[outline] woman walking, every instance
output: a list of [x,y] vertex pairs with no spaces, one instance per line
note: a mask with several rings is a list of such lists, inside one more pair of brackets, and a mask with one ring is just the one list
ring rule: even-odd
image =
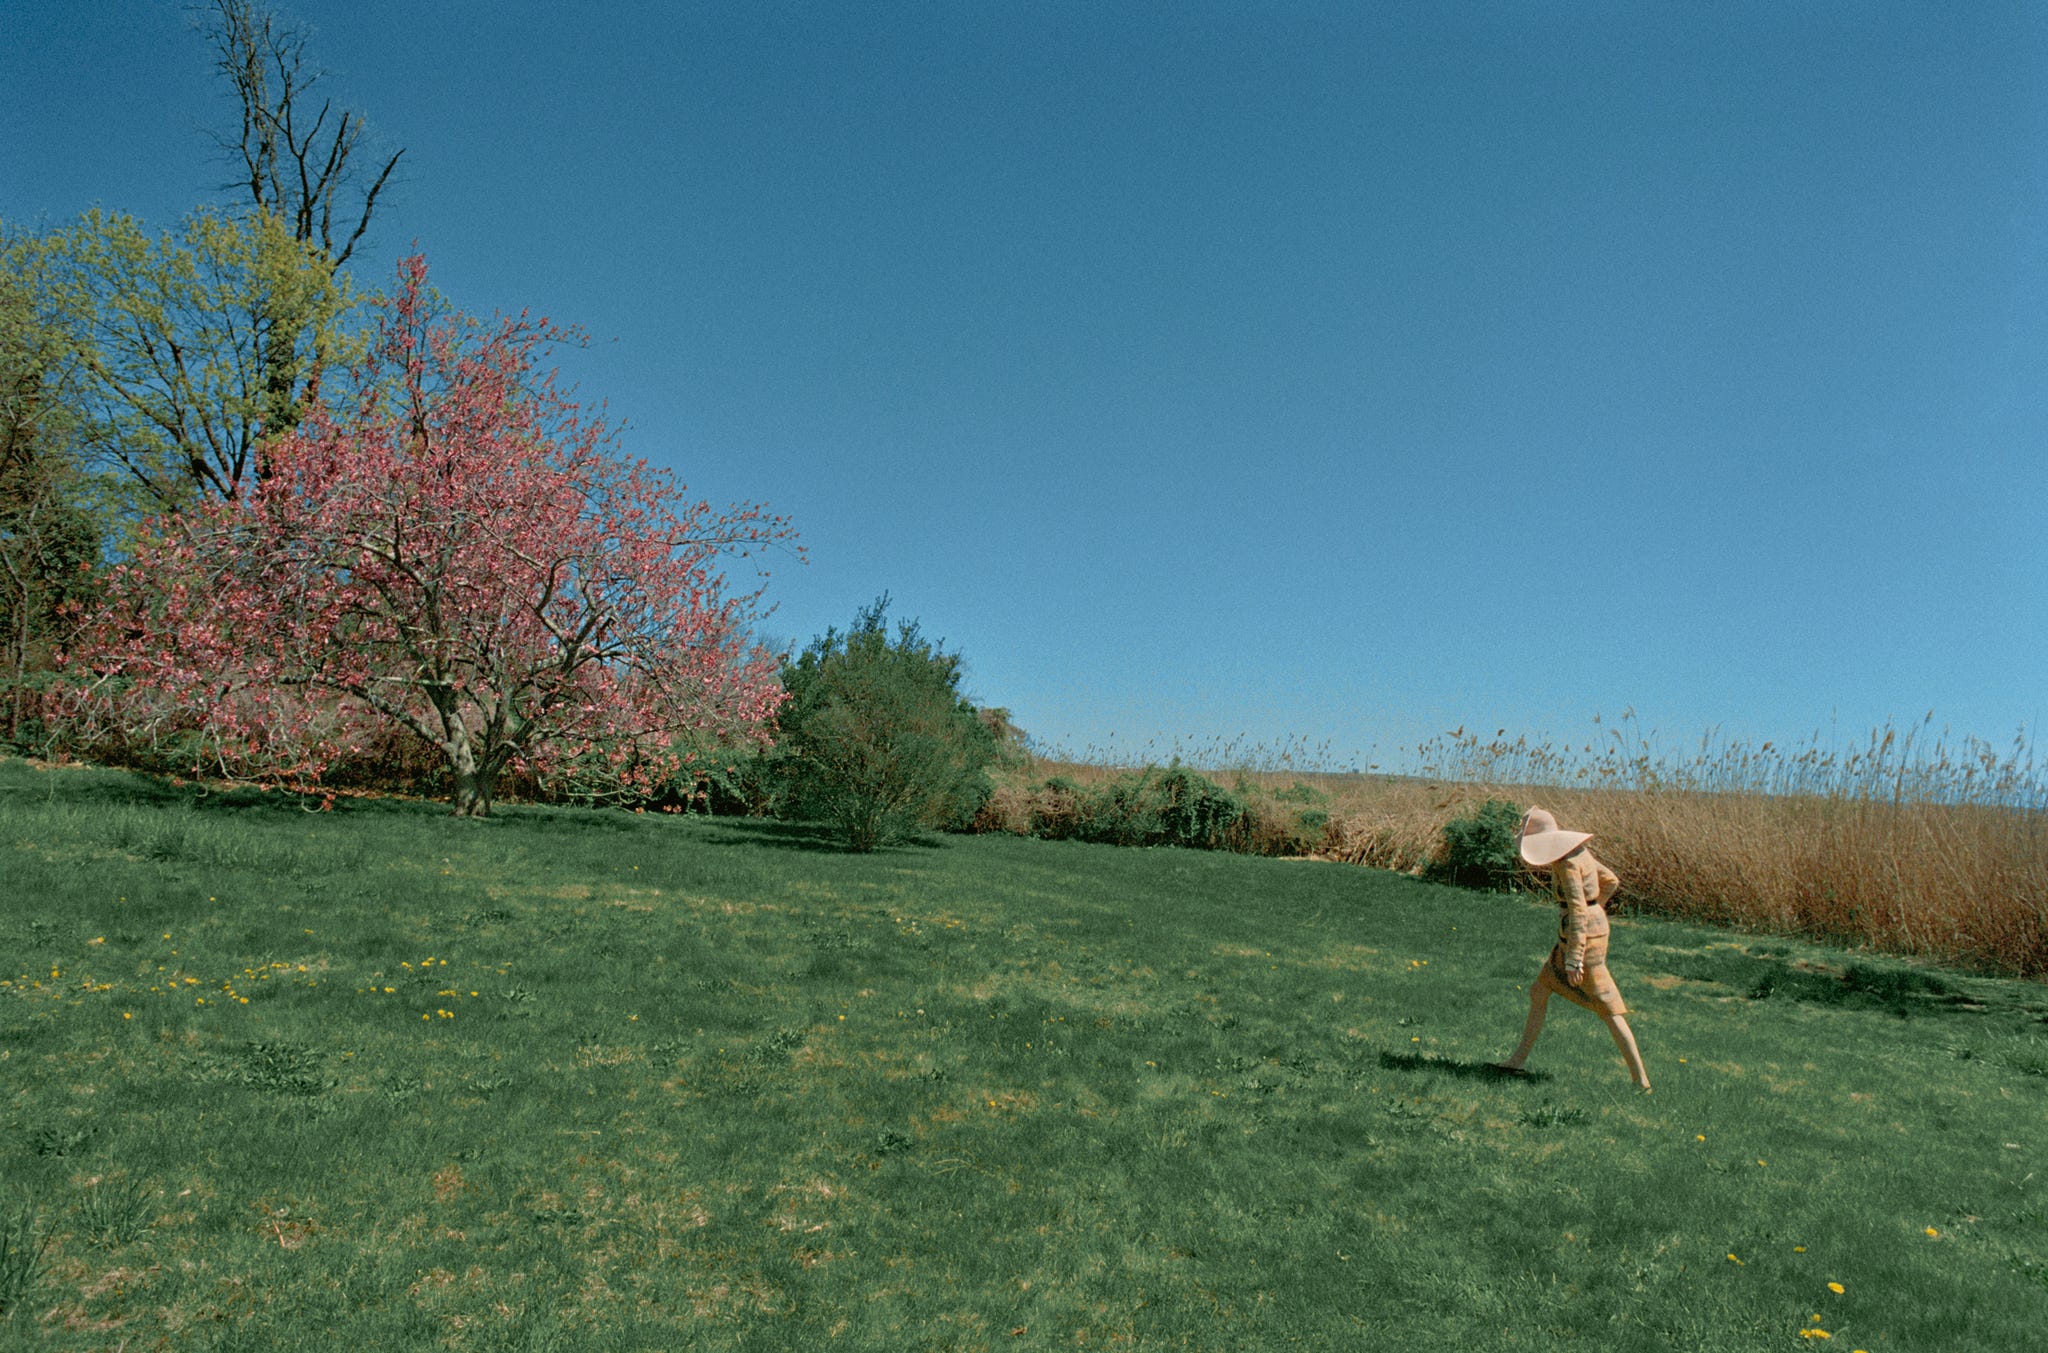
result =
[[1549,998],[1555,993],[1598,1014],[1608,1028],[1637,1087],[1646,1094],[1652,1089],[1626,1016],[1627,1008],[1605,964],[1610,928],[1604,905],[1619,889],[1619,878],[1585,847],[1592,834],[1560,830],[1553,814],[1532,806],[1525,815],[1518,834],[1519,858],[1538,872],[1548,872],[1550,890],[1560,909],[1559,938],[1530,990],[1530,1007],[1520,1044],[1506,1061],[1494,1065],[1499,1071],[1519,1075],[1542,1030]]

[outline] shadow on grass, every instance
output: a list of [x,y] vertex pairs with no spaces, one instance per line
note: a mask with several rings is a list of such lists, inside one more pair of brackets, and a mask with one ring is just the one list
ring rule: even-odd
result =
[[38,800],[114,808],[124,807],[182,809],[212,813],[241,813],[429,814],[450,812],[447,802],[408,797],[343,795],[330,808],[322,809],[322,796],[282,789],[263,790],[250,785],[230,785],[122,768],[59,766],[36,770],[26,760],[8,757],[0,767],[0,800],[23,802]]
[[[854,854],[834,828],[820,823],[779,821],[770,819],[731,818],[714,820],[717,827],[728,835],[721,839],[711,839],[707,844],[723,846],[752,845],[778,849],[827,854]],[[923,836],[889,841],[871,854],[884,855],[904,850],[930,850],[943,848],[943,841]]]
[[1657,967],[1683,979],[1722,986],[1753,1000],[1788,999],[1830,1006],[1878,1010],[1903,1018],[1982,1012],[1986,1008],[1974,997],[1926,971],[1899,965],[1853,962],[1840,969],[1825,965],[1797,963],[1780,954],[1717,947],[1702,953],[1666,953],[1658,955]]
[[1537,1071],[1525,1071],[1519,1075],[1499,1069],[1492,1064],[1440,1057],[1433,1054],[1383,1051],[1378,1054],[1379,1065],[1387,1070],[1434,1073],[1459,1078],[1505,1083],[1518,1082],[1542,1082],[1552,1079],[1548,1073]]

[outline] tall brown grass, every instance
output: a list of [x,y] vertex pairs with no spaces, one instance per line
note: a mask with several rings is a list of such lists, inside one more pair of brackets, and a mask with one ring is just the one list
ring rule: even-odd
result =
[[[1184,762],[1252,788],[1306,783],[1329,795],[1330,820],[1318,854],[1359,864],[1420,874],[1441,858],[1441,828],[1491,797],[1550,808],[1567,827],[1596,833],[1595,849],[1625,880],[1621,903],[1645,912],[1756,931],[1799,935],[2040,980],[2048,978],[2048,778],[2024,735],[2005,748],[1933,730],[1931,719],[1916,727],[1885,726],[1841,750],[1815,738],[1789,748],[1706,736],[1683,754],[1665,754],[1628,714],[1590,740],[1570,745],[1452,731],[1417,749],[1417,775],[1397,776],[1334,770],[1303,743],[1248,748],[1240,742],[1185,748]],[[1128,767],[1098,755],[1035,763],[1028,774],[1063,773],[1081,782]]]

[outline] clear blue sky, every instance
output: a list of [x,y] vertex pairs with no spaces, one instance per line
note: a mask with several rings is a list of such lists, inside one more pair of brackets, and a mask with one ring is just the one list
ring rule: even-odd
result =
[[[442,291],[473,312],[534,308],[597,338],[563,365],[631,427],[624,443],[715,500],[760,499],[795,519],[811,562],[777,567],[770,636],[801,642],[883,591],[967,657],[972,692],[1048,743],[1136,748],[1151,739],[1327,742],[1332,762],[1399,764],[1414,744],[1455,725],[1580,739],[1627,707],[1677,745],[1705,732],[1780,741],[1922,717],[2004,743],[2048,710],[2048,8],[2032,3],[1403,4],[1032,2],[682,4],[277,0],[307,25],[330,91],[406,154],[357,273],[372,284],[417,240]],[[98,202],[168,226],[230,177],[205,133],[233,115],[184,8],[170,0],[0,0],[0,217],[57,224]]]

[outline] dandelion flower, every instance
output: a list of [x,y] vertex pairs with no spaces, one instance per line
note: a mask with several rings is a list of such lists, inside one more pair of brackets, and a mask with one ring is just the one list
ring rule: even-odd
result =
[[1732,1252],[1726,1255],[1728,1261],[1739,1266],[1745,1266],[1744,1261],[1740,1260],[1738,1256]]
[[1938,1237],[1940,1233],[1936,1228],[1930,1226],[1925,1229],[1925,1233],[1928,1237],[1933,1238]]
[[1806,1247],[1802,1245],[1800,1246],[1794,1246],[1793,1249],[1795,1253],[1805,1253]]
[[1827,1285],[1829,1290],[1837,1294],[1841,1294],[1845,1293],[1845,1288],[1842,1283],[1830,1281]]

